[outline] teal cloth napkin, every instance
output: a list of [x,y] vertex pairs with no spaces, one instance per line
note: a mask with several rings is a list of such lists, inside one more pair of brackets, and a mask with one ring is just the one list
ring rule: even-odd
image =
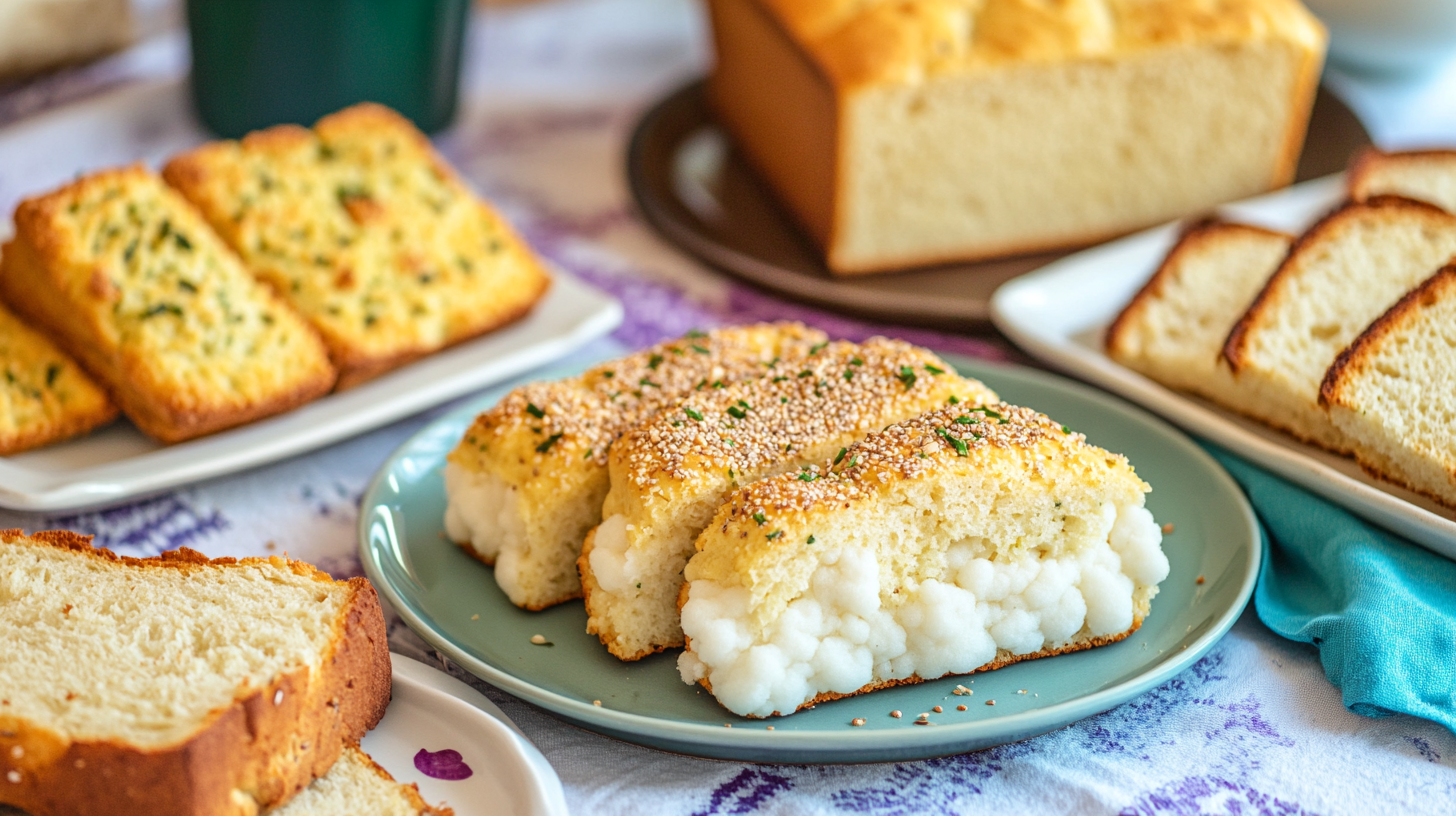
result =
[[1328,679],[1341,690],[1347,709],[1370,718],[1403,713],[1435,721],[1456,733],[1456,564],[1359,518],[1337,506],[1206,442],[1205,446],[1243,488],[1260,519],[1265,541],[1265,555],[1254,598],[1257,614],[1266,625],[1285,638],[1315,645]]

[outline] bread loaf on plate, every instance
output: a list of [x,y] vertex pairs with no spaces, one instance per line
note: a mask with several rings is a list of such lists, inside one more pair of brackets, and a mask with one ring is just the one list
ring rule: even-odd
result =
[[366,580],[334,581],[309,565],[280,558],[211,560],[186,548],[147,560],[119,557],[72,533],[0,531],[0,696],[0,801],[39,816],[250,816],[287,800],[331,769],[344,750],[381,719],[390,695],[390,664],[383,618],[375,591]]
[[1456,265],[1448,265],[1402,298],[1357,337],[1328,370],[1321,385],[1320,398],[1336,425],[1353,441],[1354,456],[1365,469],[1385,479],[1431,497],[1451,508],[1456,508]]
[[329,391],[336,376],[318,336],[266,286],[258,282],[185,200],[145,168],[135,166],[92,174],[50,193],[23,201],[15,213],[16,233],[0,257],[0,297],[104,383],[127,416],[144,432],[167,444],[193,438],[291,409]]
[[831,271],[853,274],[1086,244],[1282,186],[1293,178],[1327,42],[1322,25],[1295,0],[917,0],[865,3],[848,0],[710,0],[717,63],[708,84],[712,108],[747,158],[821,250]]

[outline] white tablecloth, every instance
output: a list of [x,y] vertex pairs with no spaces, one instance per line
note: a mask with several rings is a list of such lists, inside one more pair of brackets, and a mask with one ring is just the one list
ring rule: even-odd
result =
[[[762,766],[692,759],[641,748],[577,729],[487,686],[483,689],[518,723],[554,765],[575,814],[960,814],[964,813],[1275,814],[1456,813],[1456,737],[1434,724],[1404,716],[1373,721],[1349,713],[1323,674],[1314,648],[1278,639],[1250,611],[1207,657],[1173,681],[1117,709],[1040,738],[976,753],[930,761],[856,766]],[[619,296],[628,318],[611,342],[634,348],[696,327],[773,317],[797,317],[853,339],[883,328],[784,303],[707,272],[656,238],[632,212],[621,171],[626,136],[640,111],[663,92],[702,72],[708,56],[698,8],[681,0],[560,0],[532,6],[492,9],[476,21],[469,46],[462,122],[440,142],[476,186],[500,203],[540,251],[559,264]],[[122,554],[143,556],[186,545],[216,557],[282,553],[309,560],[339,577],[361,574],[354,535],[358,501],[368,479],[390,451],[443,408],[306,456],[106,511],[60,516],[0,512],[0,527],[77,529]],[[1382,145],[1456,142],[1456,71],[1404,85],[1337,76],[1332,83],[1364,117]],[[140,80],[185,71],[185,42],[174,34],[157,37],[117,58],[0,92],[0,125]],[[998,343],[895,328],[893,333],[951,350],[994,357],[1007,355]],[[414,634],[395,621],[390,636],[394,650],[445,665]]]

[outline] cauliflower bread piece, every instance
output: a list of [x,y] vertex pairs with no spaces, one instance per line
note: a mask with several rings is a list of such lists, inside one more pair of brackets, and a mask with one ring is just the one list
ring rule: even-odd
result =
[[448,501],[445,523],[449,537],[478,559],[495,566],[495,579],[514,605],[537,611],[582,594],[576,563],[586,534],[602,520],[602,505],[608,491],[607,449],[622,433],[699,388],[706,389],[764,375],[773,359],[801,357],[828,340],[823,333],[792,322],[723,329],[663,343],[619,360],[604,363],[573,379],[521,386],[476,419],[448,460],[444,474]]
[[149,559],[124,558],[90,546],[88,538],[57,530],[26,536],[16,529],[0,532],[0,682],[0,801],[39,816],[94,814],[153,816],[249,816],[286,800],[331,769],[341,752],[381,719],[390,695],[390,665],[384,621],[375,591],[364,578],[336,582],[307,564],[280,558],[211,560],[186,548]]
[[1378,195],[1394,195],[1429,203],[1456,214],[1456,150],[1440,150],[1385,153],[1373,148],[1369,148],[1353,161],[1346,180],[1352,200],[1363,202]]
[[419,131],[404,118],[381,105],[361,104],[320,119],[312,131],[289,124],[250,134],[240,141],[214,142],[170,160],[163,175],[200,209],[259,277],[273,285],[321,334],[340,373],[339,388],[347,388],[421,356],[503,326],[525,315],[545,293],[551,281],[533,255],[499,215],[470,192]]
[[1088,444],[1084,437],[1030,409],[995,403],[981,408],[947,407],[872,434],[810,482],[786,473],[737,490],[696,543],[697,551],[686,567],[681,613],[689,648],[678,659],[683,681],[702,683],[727,709],[744,716],[764,717],[883,687],[996,668],[1015,662],[1119,641],[1140,626],[1170,565],[1161,549],[1161,530],[1143,504],[1148,488],[1123,457]]
[[1108,329],[1105,344],[1109,357],[1169,387],[1197,393],[1236,410],[1245,401],[1238,383],[1222,359],[1222,348],[1231,327],[1241,317],[1287,253],[1292,236],[1242,224],[1207,221],[1188,230],[1170,252],[1157,271]]
[[0,355],[4,368],[4,381],[0,383],[0,454],[10,454],[85,433],[114,419],[118,410],[104,391],[80,367],[42,335],[25,324],[7,309],[0,307]]
[[960,377],[932,353],[904,342],[875,338],[863,344],[834,342],[807,357],[780,360],[759,378],[695,394],[626,433],[612,446],[608,465],[611,486],[602,508],[603,522],[587,537],[579,563],[590,632],[598,635],[611,654],[630,661],[684,643],[677,605],[683,570],[698,537],[731,491],[760,478],[802,468],[799,479],[818,478],[811,466],[827,460],[871,432],[953,402],[973,406],[996,401],[996,395],[979,382]]
[[420,797],[417,784],[402,785],[354,744],[346,748],[339,759],[325,776],[320,777],[286,804],[268,812],[268,816],[453,816],[453,810],[447,807],[431,807]]
[[15,214],[16,236],[5,246],[0,266],[0,295],[13,309],[42,330],[108,388],[121,409],[144,432],[167,444],[193,438],[291,409],[329,391],[336,376],[317,335],[270,290],[255,280],[189,204],[146,169],[135,166],[92,174],[51,193],[21,202]]
[[737,145],[823,252],[831,271],[851,274],[1087,244],[1285,185],[1293,179],[1323,60],[1326,38],[1322,25],[1296,0],[904,0],[897,2],[773,0],[710,0],[716,64],[707,86],[710,103]]
[[1372,324],[1341,355],[1326,373],[1319,396],[1337,426],[1354,442],[1354,455],[1364,468],[1382,478],[1433,498],[1456,509],[1456,365],[1456,265],[1449,265],[1405,296]]
[[1456,217],[1425,203],[1382,196],[1360,204],[1347,204],[1329,215],[1301,236],[1270,280],[1232,330],[1222,351],[1247,399],[1238,409],[1271,425],[1339,453],[1350,452],[1350,443],[1318,404],[1321,380],[1338,355],[1377,317],[1456,254]]

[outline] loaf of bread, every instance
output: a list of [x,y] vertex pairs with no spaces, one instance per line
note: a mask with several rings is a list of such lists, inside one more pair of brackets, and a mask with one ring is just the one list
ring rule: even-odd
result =
[[105,392],[72,360],[41,334],[26,325],[7,309],[0,307],[0,356],[4,369],[4,380],[0,384],[0,454],[6,455],[81,434],[111,421],[117,414],[117,409]]
[[1123,457],[1091,445],[1081,435],[1029,409],[997,404],[976,409],[949,406],[870,435],[810,482],[790,473],[759,481],[736,492],[711,521],[686,569],[681,612],[688,648],[678,659],[683,680],[704,685],[729,711],[752,717],[788,714],[804,706],[889,686],[997,668],[1017,661],[1078,650],[1122,639],[1140,626],[1170,565],[1161,549],[1161,530],[1143,504],[1148,488]]
[[132,41],[133,30],[130,0],[8,0],[0,5],[0,82],[21,76],[100,56],[123,47]]
[[266,287],[255,280],[189,204],[150,172],[138,166],[94,173],[53,192],[21,202],[15,214],[16,233],[0,258],[0,295],[17,312],[38,327],[105,385],[127,416],[145,433],[171,444],[291,409],[329,391],[336,377],[317,334]]
[[344,389],[426,354],[485,333],[524,316],[547,290],[550,280],[534,256],[500,216],[471,193],[411,122],[382,106],[365,103],[325,117],[311,130],[289,125],[254,133],[240,141],[214,142],[172,159],[163,171],[166,179],[192,201],[259,277],[273,285],[322,335],[339,372],[339,387]]
[[1222,349],[1231,327],[1239,320],[1288,252],[1292,236],[1248,225],[1222,222],[1203,222],[1186,231],[1151,278],[1110,325],[1104,342],[1109,357],[1171,388],[1193,392],[1235,409],[1248,400],[1222,358]]
[[773,361],[799,358],[828,341],[823,333],[793,322],[722,329],[703,335],[695,333],[595,367],[577,378],[520,387],[477,418],[448,459],[444,476],[448,502],[445,520],[446,533],[475,557],[494,566],[494,579],[514,605],[536,611],[581,595],[577,563],[586,534],[602,521],[602,505],[608,491],[608,449],[621,434],[696,390],[721,388],[740,380],[764,376]]
[[1456,375],[1456,265],[1449,265],[1403,297],[1356,338],[1327,371],[1321,386],[1320,399],[1337,426],[1353,441],[1354,455],[1364,468],[1382,478],[1428,496],[1456,509]]
[[781,359],[756,379],[696,393],[624,434],[611,448],[608,465],[611,486],[602,508],[603,522],[586,538],[579,564],[590,633],[597,634],[609,651],[622,660],[634,660],[683,643],[677,605],[683,570],[697,539],[727,496],[740,485],[783,472],[801,470],[798,479],[818,479],[818,465],[871,432],[953,402],[971,407],[995,401],[997,396],[980,382],[957,376],[948,364],[928,351],[903,342],[875,338],[863,344],[834,342],[805,358]]
[[121,558],[72,533],[0,531],[0,693],[0,801],[39,816],[98,814],[150,816],[248,816],[287,800],[331,769],[343,751],[381,718],[390,697],[390,665],[384,621],[375,591],[362,577],[339,583],[304,563],[277,558],[212,560],[186,549],[149,559]]
[[1223,351],[1247,400],[1239,409],[1303,440],[1344,454],[1352,447],[1319,404],[1321,382],[1338,355],[1382,313],[1456,254],[1456,216],[1424,203],[1396,198],[1374,198],[1365,203],[1344,205],[1301,236],[1268,283],[1232,330]]
[[802,2],[795,0],[710,0],[717,63],[708,84],[712,106],[747,158],[822,250],[831,271],[850,274],[1086,244],[1281,186],[1293,178],[1327,42],[1319,22],[1295,0],[908,0],[894,3]]
[[325,776],[319,778],[285,805],[268,812],[267,816],[453,816],[453,810],[447,807],[430,807],[420,796],[416,785],[402,785],[356,746],[349,746]]
[[1456,150],[1440,150],[1387,153],[1371,148],[1360,154],[1352,164],[1348,173],[1347,182],[1351,198],[1356,201],[1363,201],[1379,195],[1393,195],[1425,202],[1456,214]]

